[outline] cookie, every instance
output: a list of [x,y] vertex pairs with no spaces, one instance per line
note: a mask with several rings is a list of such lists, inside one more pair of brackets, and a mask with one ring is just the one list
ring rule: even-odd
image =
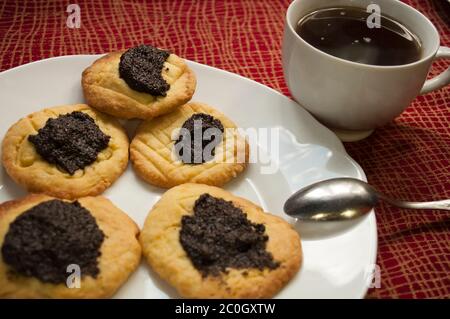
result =
[[123,172],[127,168],[129,142],[126,133],[117,120],[108,115],[103,114],[84,104],[76,104],[45,109],[22,118],[9,129],[4,138],[2,145],[2,162],[8,174],[18,183],[31,192],[38,193],[45,193],[52,196],[69,199],[100,194],[114,182]]
[[189,298],[268,298],[273,296],[294,277],[301,265],[302,255],[300,238],[297,232],[286,222],[280,218],[265,212],[258,206],[245,199],[235,196],[221,188],[199,184],[185,184],[169,189],[155,205],[149,214],[139,237],[145,258],[153,270],[177,290],[181,296]]
[[63,201],[43,194],[31,194],[19,200],[6,202],[0,205],[0,298],[106,298],[113,295],[139,265],[141,253],[141,249],[137,238],[139,230],[135,223],[124,213],[104,197],[83,197],[74,202]]
[[128,50],[114,52],[101,57],[82,73],[82,85],[85,98],[89,105],[103,112],[122,118],[128,119],[132,118],[149,119],[172,111],[192,98],[196,85],[196,79],[194,73],[186,64],[183,59],[173,54],[146,45],[142,45]]
[[[165,188],[169,188],[181,184],[191,182],[219,186],[224,184],[239,174],[246,168],[249,157],[249,146],[244,137],[239,134],[235,124],[219,111],[203,103],[190,102],[182,106],[173,112],[157,118],[142,122],[138,128],[130,146],[130,158],[137,174],[150,184]],[[201,147],[198,149],[201,159],[190,153],[196,149],[188,141],[184,143],[182,131],[189,135],[194,135],[191,141],[195,141],[196,135],[192,130],[200,129],[200,133],[208,133],[202,131],[206,127],[199,127],[192,124],[197,121],[218,134],[208,141],[208,152],[204,152],[203,144],[206,140],[202,140]],[[185,153],[179,154],[184,147]],[[187,155],[187,160],[182,159]]]

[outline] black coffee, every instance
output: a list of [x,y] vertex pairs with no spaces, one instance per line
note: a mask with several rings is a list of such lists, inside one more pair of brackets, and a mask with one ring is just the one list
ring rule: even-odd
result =
[[348,7],[322,9],[311,13],[299,20],[296,30],[297,34],[310,44],[320,50],[337,57],[355,62],[374,65],[399,65],[411,63],[421,59],[421,44],[417,37],[403,25],[392,19],[382,15],[380,19],[380,28],[369,28],[367,21],[375,22],[364,9]]

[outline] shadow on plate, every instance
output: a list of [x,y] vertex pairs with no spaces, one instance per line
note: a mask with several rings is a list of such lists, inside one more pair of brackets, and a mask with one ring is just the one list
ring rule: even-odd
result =
[[351,229],[355,227],[364,220],[368,216],[364,216],[353,220],[343,221],[337,221],[315,222],[309,222],[297,221],[293,226],[299,233],[302,239],[309,240],[321,240],[333,237],[338,236],[345,233]]
[[146,265],[147,270],[149,275],[152,279],[153,282],[157,288],[165,293],[168,297],[173,299],[177,299],[181,298],[177,291],[165,281],[159,277],[159,276],[150,266]]
[[17,199],[23,197],[27,194],[26,190],[22,188],[13,181],[8,175],[3,167],[1,167],[0,170],[0,192],[3,198],[5,197],[9,199]]
[[136,131],[139,125],[141,124],[142,120],[136,119],[132,119],[130,120],[119,120],[119,121],[126,131],[129,139],[131,143],[131,141],[134,137],[136,133]]

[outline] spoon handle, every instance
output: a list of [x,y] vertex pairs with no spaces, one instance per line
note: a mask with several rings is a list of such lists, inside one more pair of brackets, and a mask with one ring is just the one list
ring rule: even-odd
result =
[[437,201],[425,202],[409,202],[391,199],[383,196],[382,199],[391,204],[398,207],[409,209],[423,209],[444,210],[449,210],[450,212],[450,199]]

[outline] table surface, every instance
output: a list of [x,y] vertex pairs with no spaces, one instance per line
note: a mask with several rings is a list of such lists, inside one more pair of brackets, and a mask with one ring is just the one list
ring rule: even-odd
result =
[[[285,12],[290,0],[204,1],[187,0],[175,1],[70,1],[81,6],[81,28],[73,29],[66,27],[68,1],[22,1],[0,0],[0,71],[33,61],[55,56],[74,54],[96,54],[125,48],[144,43],[166,48],[183,57],[243,75],[289,95],[283,76],[280,53]],[[348,152],[364,168],[370,182],[381,191],[399,198],[422,201],[450,198],[450,86],[417,98],[404,113],[388,125],[377,130],[366,140],[345,145]],[[450,298],[450,214],[436,211],[407,211],[381,205],[376,211],[379,236],[379,249],[377,262],[381,269],[381,287],[368,291],[368,298]],[[442,45],[450,46],[450,9],[445,0],[410,0],[406,2],[430,18],[440,33]],[[440,72],[450,64],[444,61],[434,63],[431,76]]]

